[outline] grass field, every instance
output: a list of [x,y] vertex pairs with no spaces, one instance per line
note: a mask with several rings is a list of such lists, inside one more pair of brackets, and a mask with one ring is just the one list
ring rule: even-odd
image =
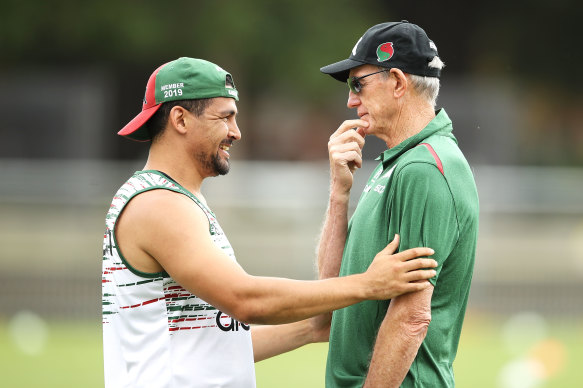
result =
[[[462,336],[458,356],[454,365],[458,387],[485,388],[500,387],[504,388],[555,387],[559,388],[579,387],[583,385],[583,327],[582,321],[548,322],[535,315],[522,315],[497,319],[473,314],[467,319]],[[3,320],[0,326],[0,360],[3,387],[103,387],[101,341],[101,328],[99,323],[73,322],[63,323],[47,322],[26,316],[16,321]],[[268,387],[323,387],[327,344],[315,344],[256,364],[258,388]]]

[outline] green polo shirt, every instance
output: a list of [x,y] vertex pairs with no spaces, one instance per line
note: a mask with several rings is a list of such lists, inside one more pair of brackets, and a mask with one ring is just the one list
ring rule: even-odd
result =
[[[472,172],[453,135],[451,121],[442,108],[422,131],[383,153],[379,164],[370,177],[348,226],[348,232],[339,276],[345,276],[366,271],[373,259],[398,233],[400,237],[399,251],[420,246],[432,247],[435,251],[434,259],[439,263],[436,277],[430,280],[434,287],[431,305],[432,318],[427,334],[401,387],[454,387],[454,378],[452,365],[455,358],[472,278],[478,230],[478,196]],[[326,387],[361,387],[365,380],[377,332],[386,314],[390,300],[384,301],[366,301],[334,312],[332,322],[326,373]]]

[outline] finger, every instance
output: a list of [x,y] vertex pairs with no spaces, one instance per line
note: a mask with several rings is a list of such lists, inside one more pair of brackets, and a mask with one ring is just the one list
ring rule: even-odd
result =
[[403,269],[408,272],[409,271],[413,271],[418,269],[427,268],[434,268],[438,266],[438,264],[434,259],[426,258],[417,258],[419,259],[414,259],[407,261],[403,263]]
[[404,274],[403,279],[408,282],[414,282],[422,280],[427,280],[432,278],[436,276],[437,272],[434,270],[415,270],[417,271],[406,272],[408,273]]
[[339,153],[334,155],[333,157],[336,162],[334,167],[342,167],[340,168],[348,167],[352,171],[358,168],[362,168],[362,158],[360,154],[355,151],[347,151],[349,152]]
[[331,139],[332,143],[344,143],[353,141],[358,143],[361,148],[364,146],[365,141],[363,132],[365,131],[359,127],[358,128],[354,127],[352,130],[346,131]]
[[360,157],[362,156],[362,151],[360,147],[355,143],[349,143],[347,144],[343,144],[337,145],[331,148],[330,151],[331,158],[334,160],[343,160],[342,155],[353,152]]
[[334,151],[330,156],[330,161],[335,168],[339,166],[341,167],[354,164],[359,168],[362,166],[362,155],[359,149],[347,149],[345,150]]
[[404,251],[398,253],[396,256],[398,256],[398,259],[402,261],[406,261],[423,256],[430,256],[434,254],[435,253],[433,249],[425,247],[418,247],[416,248],[411,248]]
[[335,138],[331,138],[328,143],[328,148],[330,152],[336,148],[345,144],[350,144],[359,149],[363,148],[365,143],[365,139],[361,135],[355,131],[351,131],[343,134]]
[[360,119],[353,119],[349,120],[345,120],[338,129],[342,129],[341,133],[347,132],[347,131],[351,129],[362,128],[366,128],[370,125],[367,121]]
[[357,140],[350,140],[348,141],[331,143],[330,146],[330,152],[339,151],[354,150],[360,152],[361,152],[362,148],[360,142]]
[[348,162],[348,166],[353,173],[356,169],[358,169],[362,167],[362,158],[360,154],[356,154],[355,156],[354,154],[352,160]]
[[396,233],[393,239],[381,252],[381,253],[389,255],[393,254],[397,249],[398,248],[400,236],[397,234]]
[[423,281],[408,283],[406,287],[406,290],[412,292],[421,291],[433,285],[428,281],[424,280]]
[[354,119],[352,120],[345,120],[340,126],[331,136],[331,138],[336,137],[354,128],[363,127],[365,128],[368,127],[369,123],[363,120],[359,119]]

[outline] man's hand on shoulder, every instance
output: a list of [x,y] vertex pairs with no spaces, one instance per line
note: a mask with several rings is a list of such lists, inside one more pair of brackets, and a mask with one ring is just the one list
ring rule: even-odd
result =
[[369,299],[376,299],[380,300],[391,299],[402,294],[422,290],[431,284],[422,280],[426,280],[435,276],[437,271],[430,269],[438,266],[435,260],[425,257],[434,254],[433,249],[424,247],[414,248],[410,249],[394,254],[398,247],[399,243],[399,237],[397,234],[394,239],[380,252],[375,257],[373,261],[365,273],[367,277],[368,292],[370,292]]

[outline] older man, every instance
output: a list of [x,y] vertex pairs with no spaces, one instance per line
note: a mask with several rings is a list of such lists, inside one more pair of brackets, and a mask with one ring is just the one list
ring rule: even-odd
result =
[[[328,238],[327,250],[334,253],[320,258],[321,277],[356,274],[367,268],[378,251],[397,233],[401,236],[400,249],[418,246],[430,246],[435,249],[434,258],[438,261],[437,276],[424,282],[431,285],[422,290],[383,301],[365,301],[333,312],[326,376],[326,387],[454,387],[454,378],[452,365],[455,358],[472,278],[478,229],[478,198],[473,176],[452,132],[452,123],[444,109],[435,110],[442,64],[436,46],[419,26],[403,21],[378,24],[372,27],[357,41],[349,58],[322,68],[322,72],[349,84],[348,107],[356,109],[359,119],[345,121],[331,137],[329,145],[331,164],[335,164],[339,154],[363,144],[365,135],[373,135],[384,141],[388,149],[383,152],[362,193],[356,210],[346,228],[335,228],[332,238]],[[330,201],[329,219],[345,220],[348,195],[332,194]],[[351,175],[337,176],[344,184],[346,194],[352,185]]]

